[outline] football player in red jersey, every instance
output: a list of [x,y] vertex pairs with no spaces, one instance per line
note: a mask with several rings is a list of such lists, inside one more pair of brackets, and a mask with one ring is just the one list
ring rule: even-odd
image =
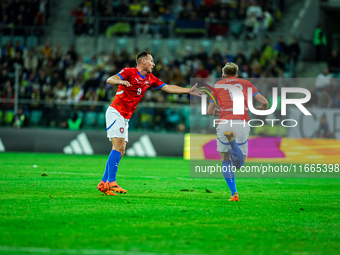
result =
[[[239,201],[239,197],[236,189],[235,174],[232,170],[231,166],[231,162],[236,169],[240,169],[243,165],[247,155],[248,149],[248,139],[250,129],[248,123],[249,118],[248,113],[248,88],[252,87],[252,97],[262,104],[256,108],[259,110],[266,110],[268,107],[268,102],[258,91],[252,83],[246,80],[238,78],[238,67],[236,64],[228,62],[222,69],[223,75],[223,79],[215,84],[215,90],[219,97],[221,104],[218,109],[215,108],[215,104],[213,100],[211,100],[208,108],[208,114],[218,116],[222,121],[218,125],[216,129],[217,133],[217,149],[222,159],[223,173],[225,179],[231,192],[231,196],[229,201]],[[239,115],[233,114],[233,92],[236,89],[238,93],[243,95],[245,109],[243,113]],[[225,124],[223,120],[227,120]]]
[[107,137],[112,141],[112,150],[108,158],[105,171],[102,179],[96,188],[105,194],[114,196],[118,193],[126,193],[127,191],[119,186],[116,181],[116,175],[120,160],[125,153],[126,144],[128,141],[128,123],[139,102],[149,87],[153,87],[157,90],[160,89],[168,93],[179,94],[189,94],[198,96],[203,93],[196,85],[191,88],[184,88],[174,85],[167,85],[151,73],[155,65],[153,58],[150,53],[144,51],[137,54],[136,58],[137,66],[136,68],[124,68],[117,74],[108,78],[106,83],[113,85],[118,85],[118,89],[115,97],[112,103],[108,108],[106,112],[106,123]]

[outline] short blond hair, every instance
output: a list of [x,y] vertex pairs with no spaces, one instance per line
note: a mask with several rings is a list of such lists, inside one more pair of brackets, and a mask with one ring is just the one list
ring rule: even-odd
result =
[[236,76],[238,72],[238,67],[235,63],[229,62],[228,61],[222,69],[222,71],[223,75],[228,76]]

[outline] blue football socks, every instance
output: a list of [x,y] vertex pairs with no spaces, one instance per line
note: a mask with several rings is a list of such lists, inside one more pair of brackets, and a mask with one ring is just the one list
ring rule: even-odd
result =
[[231,195],[234,195],[237,191],[236,189],[235,174],[232,170],[231,166],[231,162],[230,160],[228,161],[222,161],[222,163],[223,175],[226,181],[228,186],[231,191]]
[[102,181],[106,182],[108,179],[108,161],[107,159],[105,171],[103,176]]
[[[112,150],[108,158],[107,164],[108,174],[108,181],[111,182],[116,181],[116,176],[119,164],[121,153],[115,150]],[[105,172],[104,175],[105,177]]]
[[240,169],[243,165],[244,164],[243,155],[242,151],[240,149],[237,144],[235,138],[230,144],[232,148],[230,152],[231,160],[233,164],[236,168],[236,169]]

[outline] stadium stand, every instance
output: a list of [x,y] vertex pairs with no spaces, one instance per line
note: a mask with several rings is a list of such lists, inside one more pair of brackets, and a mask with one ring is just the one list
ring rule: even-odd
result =
[[167,38],[174,34],[181,36],[192,37],[204,36],[221,38],[226,35],[230,29],[235,36],[241,35],[243,25],[246,28],[249,38],[253,38],[260,31],[266,31],[272,28],[275,23],[281,19],[283,6],[280,3],[276,5],[271,1],[211,1],[207,0],[189,1],[167,1],[165,7],[165,3],[161,1],[102,1],[84,0],[72,10],[71,14],[74,18],[74,33],[78,35],[83,34],[88,34],[95,35],[94,30],[96,19],[99,20],[100,33],[105,33],[108,37],[116,34],[121,35],[125,34],[130,35],[135,31],[145,36],[146,34]]
[[[237,63],[240,68],[239,77],[246,78],[295,77],[297,72],[296,67],[300,60],[301,50],[300,42],[297,37],[283,36],[261,36],[263,43],[259,45],[254,38],[253,48],[240,47],[232,50],[228,48],[212,48],[218,36],[238,36],[246,25],[244,35],[251,40],[261,31],[273,29],[279,23],[284,11],[282,6],[266,1],[222,1],[212,4],[213,1],[195,1],[182,5],[177,1],[170,1],[171,12],[160,2],[148,1],[142,2],[130,1],[128,6],[127,1],[99,1],[83,0],[70,14],[75,17],[74,34],[92,36],[91,30],[95,23],[94,19],[99,15],[101,33],[115,35],[122,27],[110,28],[118,23],[110,23],[118,17],[135,32],[137,28],[145,36],[158,34],[162,37],[170,37],[165,44],[170,53],[179,51],[170,58],[159,55],[165,45],[160,38],[151,40],[149,46],[156,57],[156,66],[153,73],[167,84],[177,84],[181,86],[189,86],[190,78],[220,77],[221,67],[228,61]],[[47,22],[37,22],[39,15],[44,14],[44,21],[49,17],[49,1],[31,1],[33,5],[25,13],[32,28],[19,31],[12,29],[10,35],[6,35],[7,28],[2,24],[0,71],[1,115],[1,125],[13,125],[13,102],[6,99],[14,99],[15,67],[17,63],[23,66],[19,73],[19,91],[20,107],[28,120],[24,125],[40,125],[48,127],[66,127],[68,121],[77,113],[82,122],[82,128],[103,128],[103,111],[114,96],[116,89],[104,84],[107,77],[118,72],[126,66],[135,66],[135,53],[145,48],[130,48],[132,37],[119,37],[113,51],[105,51],[84,56],[73,45],[67,49],[61,45],[52,45],[47,41],[39,43],[41,34],[34,33]],[[168,95],[159,91],[154,93],[147,93],[143,99],[143,107],[136,109],[137,121],[131,123],[131,129],[179,130],[188,131],[189,123],[187,112],[189,101],[189,96]],[[331,83],[312,93],[311,106],[317,105],[321,107],[339,107],[340,92],[336,84]],[[2,11],[1,18],[17,26],[18,22],[12,18],[23,10],[21,0],[1,2]],[[204,37],[195,51],[191,45],[181,45],[180,36],[191,36],[196,33],[201,33]],[[339,74],[339,59],[335,50],[327,65],[332,72],[330,76],[337,78]],[[249,24],[247,19],[256,14],[257,29],[244,24]],[[270,94],[271,86],[260,88],[264,95]],[[266,12],[270,13],[273,21],[266,20]],[[225,15],[228,22],[220,22]],[[167,120],[163,123],[159,122],[163,118]],[[168,105],[175,109],[168,110]],[[325,93],[330,97],[325,99]]]

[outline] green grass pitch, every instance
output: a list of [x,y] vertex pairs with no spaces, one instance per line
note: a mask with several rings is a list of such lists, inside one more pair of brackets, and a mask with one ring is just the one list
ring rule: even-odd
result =
[[[237,179],[237,185],[240,196],[240,202],[228,202],[229,192],[223,179],[191,179],[189,171],[189,161],[171,158],[124,158],[120,163],[118,174],[118,183],[128,190],[127,194],[116,197],[105,196],[95,189],[102,176],[107,156],[80,156],[49,154],[17,153],[0,153],[0,254],[304,254],[339,254],[340,246],[340,179]],[[212,190],[207,194],[206,189]]]

